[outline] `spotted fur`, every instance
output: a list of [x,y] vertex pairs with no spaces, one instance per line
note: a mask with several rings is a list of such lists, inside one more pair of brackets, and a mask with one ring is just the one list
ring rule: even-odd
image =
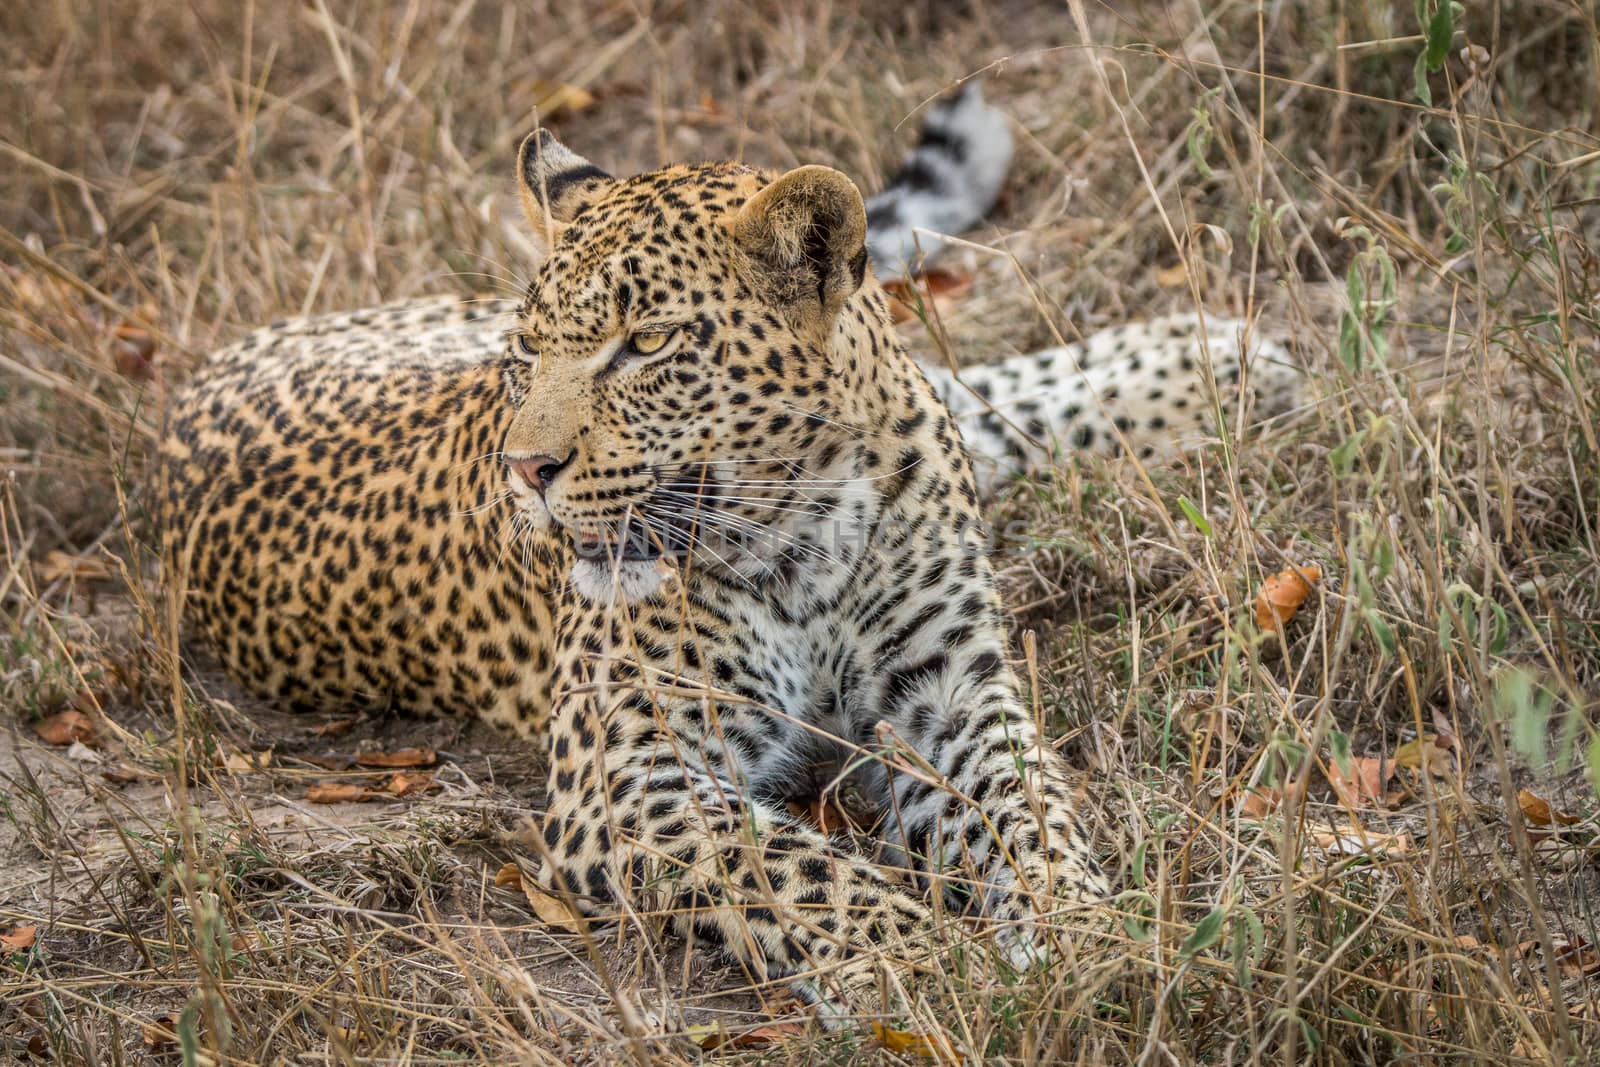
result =
[[[174,401],[160,453],[157,521],[186,616],[235,676],[259,694],[298,707],[364,706],[475,713],[543,743],[550,757],[543,879],[597,915],[624,905],[672,914],[680,931],[833,1006],[872,1007],[882,961],[914,955],[932,918],[924,890],[893,875],[896,864],[998,922],[1000,943],[1020,965],[1039,953],[1039,923],[1094,904],[1108,891],[1057,755],[1021,701],[992,570],[976,537],[980,495],[951,403],[973,414],[972,438],[997,463],[1027,457],[1006,420],[962,398],[985,395],[1041,442],[1092,427],[1099,445],[1116,373],[1139,375],[1131,339],[1039,356],[954,378],[917,367],[895,338],[884,295],[866,268],[867,215],[857,189],[838,172],[810,166],[779,176],[732,164],[677,166],[617,181],[541,133],[526,142],[518,166],[524,203],[548,250],[521,304],[435,301],[273,324],[214,356]],[[875,863],[787,814],[785,795],[839,773],[880,808],[889,863]],[[1124,432],[1136,449],[1154,441],[1155,380],[1171,381],[1195,343],[1166,335],[1137,400]],[[1205,346],[1224,375],[1240,358],[1235,341],[1213,329]]]
[[989,212],[998,197],[1010,164],[1014,143],[1005,114],[985,102],[980,82],[973,80],[929,105],[919,141],[894,173],[885,189],[867,201],[867,246],[876,270],[885,278],[914,272],[914,268],[932,261],[943,248],[947,237],[969,230]]

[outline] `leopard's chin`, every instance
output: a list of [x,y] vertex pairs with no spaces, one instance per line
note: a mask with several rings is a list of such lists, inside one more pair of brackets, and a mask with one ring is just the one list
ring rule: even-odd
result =
[[589,604],[631,603],[646,599],[658,592],[667,582],[671,572],[670,567],[662,565],[660,560],[590,559],[579,558],[572,566],[570,576],[573,588]]

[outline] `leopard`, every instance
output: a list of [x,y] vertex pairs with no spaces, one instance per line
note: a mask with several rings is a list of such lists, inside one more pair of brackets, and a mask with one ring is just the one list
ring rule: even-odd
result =
[[[784,983],[832,1018],[891,1010],[898,969],[937,950],[940,917],[953,910],[991,924],[995,948],[1016,968],[1050,958],[1053,928],[1100,914],[1111,890],[1068,766],[1025,700],[993,562],[981,539],[984,501],[1011,475],[1090,450],[1150,456],[1219,418],[1219,385],[1233,384],[1232,411],[1285,393],[1282,352],[1234,319],[1186,316],[1095,334],[1080,343],[958,368],[913,360],[899,337],[867,246],[899,223],[838,170],[812,164],[780,172],[735,162],[685,163],[616,178],[540,128],[520,144],[514,182],[540,257],[519,300],[436,298],[271,323],[212,355],[171,400],[158,452],[154,498],[165,576],[187,627],[246,689],[291,710],[371,708],[480,716],[541,748],[548,775],[539,836],[540,884],[587,916],[666,915],[678,934],[726,955],[757,981]],[[814,825],[785,801],[820,782],[848,782],[876,813],[877,853]],[[964,165],[948,122],[925,144],[911,183],[936,191],[938,157]],[[975,203],[990,195],[979,180],[948,183]],[[901,260],[918,241],[887,241]]]

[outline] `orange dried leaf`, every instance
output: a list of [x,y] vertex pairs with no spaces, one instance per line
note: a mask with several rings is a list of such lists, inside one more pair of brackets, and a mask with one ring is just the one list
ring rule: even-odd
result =
[[1387,785],[1398,769],[1397,761],[1372,757],[1353,757],[1348,775],[1333,760],[1328,763],[1327,777],[1341,803],[1352,808],[1389,804],[1397,798],[1387,791]]
[[546,892],[537,884],[536,880],[528,877],[516,862],[507,862],[497,871],[494,881],[496,887],[521,891],[537,917],[548,924],[572,932],[579,932],[583,929],[582,918],[561,899]]
[[270,767],[274,749],[270,748],[260,752],[234,751],[225,756],[222,761],[223,769],[235,773],[254,773],[264,771]]
[[1410,770],[1442,778],[1454,777],[1455,765],[1451,754],[1455,741],[1454,736],[1446,737],[1442,735],[1425,734],[1419,738],[1397,747],[1393,759],[1395,764]]
[[314,804],[330,804],[359,802],[370,799],[373,791],[368,785],[350,782],[336,782],[332,783],[313,783],[308,787],[306,797],[307,801]]
[[546,924],[568,932],[581,932],[584,928],[583,918],[561,899],[545,892],[532,881],[525,879],[520,883],[523,893],[535,915]]
[[506,862],[496,873],[493,884],[498,888],[507,888],[515,890],[521,890],[523,883],[523,876],[519,865],[514,862]]
[[142,1038],[146,1048],[151,1051],[157,1051],[173,1047],[177,1042],[178,1017],[174,1014],[168,1013],[142,1025]]
[[431,766],[437,761],[437,754],[429,747],[413,747],[390,752],[375,751],[357,754],[354,758],[356,764],[363,767],[392,769]]
[[919,305],[929,316],[940,318],[950,313],[971,288],[972,278],[970,274],[938,270],[932,270],[914,279],[897,278],[883,282],[883,287],[890,298],[891,315],[897,324],[917,318]]
[[21,951],[29,949],[36,943],[40,929],[33,925],[17,925],[0,934],[0,946],[9,951]]
[[1302,567],[1287,567],[1264,580],[1255,602],[1256,623],[1263,630],[1273,630],[1287,623],[1298,611],[1322,576],[1321,568],[1313,564]]
[[1581,821],[1581,817],[1556,810],[1543,798],[1528,790],[1524,789],[1519,791],[1518,798],[1519,807],[1524,817],[1529,823],[1540,826],[1571,825]]
[[888,1028],[877,1022],[872,1022],[873,1037],[888,1051],[901,1054],[907,1053],[948,1062],[962,1062],[962,1058],[943,1035],[928,1035]]
[[425,794],[438,791],[443,788],[430,773],[395,773],[386,780],[382,788],[384,792],[394,797],[402,797]]
[[1282,789],[1272,788],[1257,788],[1248,790],[1238,808],[1239,815],[1248,818],[1262,818],[1277,808],[1282,802],[1284,795]]
[[1563,977],[1576,977],[1592,975],[1600,971],[1600,952],[1587,940],[1580,937],[1574,942],[1556,947],[1556,963]]
[[95,732],[92,721],[84,713],[74,710],[67,710],[45,718],[34,724],[34,731],[40,739],[51,745],[63,746],[75,743],[95,744]]
[[1394,856],[1409,853],[1413,846],[1411,838],[1403,833],[1392,834],[1379,832],[1358,826],[1350,826],[1334,831],[1315,832],[1308,835],[1309,842],[1316,847],[1335,854],[1351,855],[1363,853]]
[[155,339],[145,332],[125,327],[117,329],[117,335],[111,342],[111,354],[114,367],[123,376],[136,381],[146,381],[153,377],[155,370],[154,361],[156,346]]
[[350,717],[329,722],[315,727],[311,730],[311,734],[318,737],[333,738],[342,737],[362,721],[359,717]]
[[770,1048],[806,1031],[804,1025],[797,1023],[772,1023],[741,1032],[730,1032],[720,1025],[713,1023],[689,1027],[688,1036],[704,1051],[727,1050],[756,1050]]

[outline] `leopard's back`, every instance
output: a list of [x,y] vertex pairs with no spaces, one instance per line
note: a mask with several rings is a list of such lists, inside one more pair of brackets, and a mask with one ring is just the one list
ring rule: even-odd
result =
[[536,733],[548,703],[550,544],[515,526],[498,453],[508,417],[498,366],[510,304],[434,300],[274,324],[215,354],[174,398],[158,460],[156,517],[172,588],[184,590],[186,618],[218,655],[227,671],[258,695],[295,707],[398,706],[423,712],[471,712]]

